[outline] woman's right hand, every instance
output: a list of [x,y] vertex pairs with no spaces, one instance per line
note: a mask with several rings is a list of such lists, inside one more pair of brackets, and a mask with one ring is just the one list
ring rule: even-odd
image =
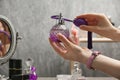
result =
[[102,36],[113,39],[113,40],[120,41],[117,37],[117,35],[116,37],[117,33],[120,33],[120,30],[119,30],[113,26],[107,17],[103,14],[84,14],[76,17],[77,18],[84,18],[88,23],[88,25],[82,25],[79,27],[80,29],[89,31],[94,32]]
[[61,56],[65,59],[72,61],[77,61],[85,64],[92,53],[92,51],[86,48],[81,48],[83,47],[79,46],[75,43],[71,41],[71,39],[66,38],[63,34],[59,33],[57,35],[58,39],[62,42],[56,42],[52,41],[49,37],[49,41],[54,50]]

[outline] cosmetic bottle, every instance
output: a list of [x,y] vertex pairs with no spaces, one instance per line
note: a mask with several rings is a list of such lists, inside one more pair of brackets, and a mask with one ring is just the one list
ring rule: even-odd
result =
[[25,74],[28,74],[29,76],[29,80],[37,80],[36,68],[33,66],[33,61],[34,63],[33,59],[29,58],[25,61],[27,67],[25,69]]
[[72,73],[71,76],[72,74],[71,80],[86,80],[84,76],[82,76],[82,70],[81,70],[79,62],[74,62],[73,71],[72,69]]
[[25,61],[26,66],[24,70],[24,74],[30,74],[31,72],[31,68],[33,65],[33,59],[29,58]]
[[58,40],[57,35],[57,33],[61,33],[62,34],[67,38],[69,37],[69,30],[65,25],[64,19],[62,19],[62,14],[60,12],[59,19],[58,20],[60,21],[56,22],[58,23],[54,25],[50,31],[50,39],[55,42],[60,42],[60,40]]
[[22,60],[20,59],[10,59],[9,62],[9,78],[11,79],[12,76],[22,74]]
[[[54,15],[50,17],[53,19],[59,20],[59,23],[52,27],[52,29],[50,31],[50,38],[51,40],[56,42],[60,42],[57,38],[56,34],[59,33],[63,34],[64,36],[68,38],[69,36],[69,30],[67,29],[66,28],[64,24],[65,21],[70,22],[71,22],[78,27],[80,27],[82,25],[88,25],[88,23],[86,19],[82,18],[75,18],[74,20],[66,19],[68,18],[63,18],[62,14],[60,12],[60,15]],[[92,49],[92,32],[88,31],[88,41],[87,39],[88,43],[88,49]]]
[[31,68],[31,72],[29,78],[30,76],[29,80],[37,80],[36,68],[33,66]]

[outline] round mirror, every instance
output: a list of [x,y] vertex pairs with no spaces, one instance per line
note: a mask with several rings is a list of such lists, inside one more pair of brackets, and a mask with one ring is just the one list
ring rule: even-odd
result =
[[14,55],[14,51],[16,46],[16,33],[14,29],[14,28],[11,23],[9,20],[7,20],[9,19],[4,16],[0,15],[0,65],[3,64],[8,61],[9,58],[12,57],[13,53]]

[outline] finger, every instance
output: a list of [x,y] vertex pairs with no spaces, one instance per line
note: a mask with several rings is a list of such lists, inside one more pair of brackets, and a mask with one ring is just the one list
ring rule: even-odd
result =
[[88,25],[93,26],[95,26],[99,23],[96,21],[91,21],[89,22],[88,20]]
[[68,38],[70,42],[71,41],[74,45],[75,44],[77,43],[73,40],[74,39],[70,37]]
[[0,52],[0,57],[4,56],[3,55],[1,51]]
[[65,50],[66,49],[62,43],[58,42],[57,41],[56,45],[63,50]]
[[95,31],[96,28],[94,28],[98,26],[93,26],[81,25],[79,28],[83,30],[89,31],[92,32],[96,32],[96,29]]
[[57,46],[59,45],[54,42],[49,38],[49,41],[51,45],[56,52],[61,55],[64,55],[65,53],[66,52],[59,47],[61,46]]
[[93,18],[93,15],[91,14],[81,14],[83,15],[76,16],[76,18],[80,18],[91,19],[92,16]]
[[60,33],[58,33],[57,36],[59,40],[63,43],[65,47],[69,47],[71,44],[71,43],[65,36]]
[[74,23],[71,28],[71,32],[73,36],[74,34],[74,36],[78,34],[78,30],[76,29]]
[[79,45],[79,37],[77,36],[75,36],[74,39],[77,45]]
[[73,43],[77,45],[79,44],[79,37],[74,35],[73,34],[70,38],[69,36],[69,40]]
[[100,16],[104,14],[96,13],[89,13],[87,14],[83,14],[76,17],[77,18],[90,18],[88,19],[92,18],[99,17],[102,17]]
[[[96,17],[94,18],[89,16],[89,17],[81,17],[81,18],[84,18],[87,22],[88,25],[91,25],[94,26],[97,25],[99,21],[96,19]],[[79,17],[80,18],[80,17]]]
[[5,45],[3,45],[1,46],[1,50],[3,57],[5,54],[5,48],[6,50]]
[[79,37],[78,39],[79,35],[78,37],[79,32],[75,27],[73,24],[71,30],[71,34],[72,38],[71,36],[70,41],[74,42],[73,43],[78,45],[79,43]]

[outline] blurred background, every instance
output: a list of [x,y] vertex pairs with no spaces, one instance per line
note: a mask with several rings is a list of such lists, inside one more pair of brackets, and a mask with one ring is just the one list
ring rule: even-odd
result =
[[[58,14],[61,12],[66,18],[73,19],[75,18],[75,16],[85,13],[103,13],[108,16],[111,16],[111,20],[114,22],[116,27],[118,27],[120,24],[120,8],[119,10],[120,4],[120,0],[0,0],[0,15],[3,15],[9,18],[11,21],[16,30],[23,38],[21,41],[19,41],[15,54],[12,58],[21,59],[22,59],[23,63],[23,68],[25,67],[25,63],[24,61],[28,58],[33,58],[34,62],[34,66],[37,68],[37,72],[38,76],[43,77],[54,77],[58,74],[70,74],[70,61],[66,60],[65,60],[61,57],[53,50],[48,41],[49,33],[49,32],[52,27],[56,22],[56,21],[51,19],[50,16]],[[120,60],[120,50],[119,52],[120,47],[120,43],[117,43],[113,42],[111,43],[94,43],[93,45],[95,50],[99,50],[102,51],[102,54]],[[92,71],[87,69],[85,65],[81,65],[84,77],[85,76],[109,76],[99,71]],[[8,75],[8,63],[0,67],[0,74],[7,75]],[[72,24],[73,23],[67,23],[66,21],[66,26],[70,28]],[[81,46],[86,46],[86,43],[82,43]]]

